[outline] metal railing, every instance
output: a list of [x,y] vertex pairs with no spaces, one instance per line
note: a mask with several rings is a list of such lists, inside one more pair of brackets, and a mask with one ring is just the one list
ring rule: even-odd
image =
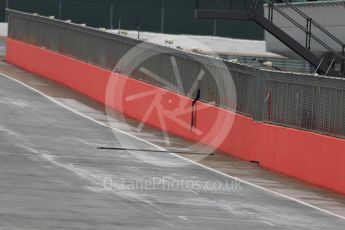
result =
[[[283,11],[269,0],[261,0],[268,5],[268,12],[267,19],[261,12],[257,12],[257,8],[259,5],[260,0],[253,0],[251,6],[246,8],[247,9],[239,11],[229,10],[219,10],[204,8],[200,8],[199,0],[196,0],[196,17],[200,18],[234,20],[253,20],[291,49],[318,69],[316,71],[322,74],[337,76],[345,75],[345,47],[342,42],[292,4],[284,0],[286,7],[306,19],[306,27],[300,23],[291,16]],[[306,35],[305,46],[303,45],[293,37],[288,34],[278,26],[274,24],[273,19],[274,12],[276,12],[299,29]],[[311,39],[331,53],[331,60],[328,60],[329,55],[323,58],[319,57],[309,50],[311,50]],[[332,47],[325,41],[317,36],[312,32],[312,28],[316,28],[328,38],[340,45],[341,49],[339,52]],[[340,62],[343,66],[341,71],[331,68],[334,62]]]
[[[292,23],[306,34],[306,48],[310,49],[310,43],[311,45],[310,38],[311,38],[328,50],[340,59],[343,60],[345,59],[345,54],[344,52],[345,48],[345,44],[317,23],[291,3],[285,0],[282,1],[289,7],[289,8],[293,10],[305,19],[307,20],[306,23],[306,27],[303,26],[287,14],[282,10],[275,6],[271,1],[267,0],[263,0],[264,2],[268,4],[269,12],[269,17],[268,17],[270,21],[273,21],[273,9],[277,12]],[[341,54],[333,49],[323,41],[316,36],[312,33],[311,28],[312,25],[319,29],[322,32],[338,44],[340,45],[341,50]]]
[[[225,85],[219,90],[210,72],[206,72],[201,85],[201,99],[206,102],[215,102],[215,104],[224,108],[233,110],[259,121],[265,122],[312,131],[339,137],[345,137],[345,79],[311,75],[262,70],[254,69],[246,66],[233,63],[225,63],[225,67],[231,73],[236,91],[235,98],[221,98],[228,95],[226,91],[232,91]],[[169,48],[110,33],[100,30],[49,18],[9,10],[9,38],[25,42],[57,52],[112,71],[117,66],[124,55],[134,47],[139,45],[141,49],[148,51],[154,55],[138,65],[129,76],[130,77],[166,88],[188,96],[185,92],[191,88],[203,66],[192,57],[197,54],[174,50]],[[225,68],[220,65],[222,60],[204,56],[197,56],[203,59],[207,69],[214,69]],[[170,58],[174,57],[179,68],[183,87],[182,91],[175,87],[176,81]],[[142,72],[140,68],[145,68],[160,76],[161,80],[151,78]],[[233,100],[237,101],[235,109],[232,105]],[[113,71],[121,72],[121,66]],[[223,71],[218,71],[219,75]]]
[[328,31],[326,29],[316,22],[302,11],[290,2],[286,0],[283,0],[284,3],[300,15],[308,21],[309,21],[309,31],[311,31],[311,25],[315,26],[317,28],[325,34],[339,45],[342,51],[342,59],[344,59],[345,57],[345,44],[331,33]]

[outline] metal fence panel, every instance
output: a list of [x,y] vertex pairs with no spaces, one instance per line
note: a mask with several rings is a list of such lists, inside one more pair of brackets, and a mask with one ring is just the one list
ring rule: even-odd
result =
[[335,136],[345,136],[345,131],[344,127],[345,119],[344,113],[345,109],[344,99],[345,89],[345,80],[325,77],[308,76],[292,74],[278,73],[268,73],[265,75],[266,87],[266,96],[264,114],[264,121],[286,126],[294,127],[308,130],[312,130],[323,134],[327,134]]
[[[217,105],[265,122],[313,131],[331,135],[345,137],[345,79],[339,79],[273,71],[257,70],[246,66],[233,63],[226,63],[222,66],[223,60],[185,52],[133,39],[87,27],[66,22],[14,11],[9,11],[9,37],[64,54],[107,69],[124,73],[126,64],[121,62],[121,58],[125,55],[134,47],[150,56],[140,63],[136,67],[129,75],[130,77],[169,89],[188,96],[193,97],[189,92],[201,71],[205,71],[201,84],[201,100],[208,102],[213,102]],[[231,85],[230,79],[222,79],[225,70],[231,73],[234,85]],[[181,79],[182,87],[179,87],[174,66],[178,69]],[[219,90],[216,79],[221,81]],[[160,79],[155,78],[151,73],[158,75]],[[236,90],[236,95],[231,97],[231,93]]]

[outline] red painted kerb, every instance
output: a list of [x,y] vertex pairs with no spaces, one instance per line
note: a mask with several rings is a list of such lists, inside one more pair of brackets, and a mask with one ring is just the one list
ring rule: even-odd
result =
[[[224,140],[219,146],[220,150],[245,160],[258,161],[261,166],[289,175],[314,184],[332,189],[345,194],[345,140],[322,135],[310,132],[267,124],[255,122],[251,119],[211,105],[207,105],[206,109],[198,112],[198,121],[197,128],[206,134],[212,125],[213,116],[235,117],[232,129],[226,135]],[[183,96],[140,81],[117,74],[111,76],[111,72],[93,65],[38,47],[14,40],[8,38],[6,59],[7,61],[46,78],[54,80],[103,103],[108,103],[105,99],[108,80],[112,77],[121,82],[126,81],[126,88],[122,93],[128,96],[149,90],[156,90],[163,93],[167,97],[182,100],[191,100]],[[201,138],[186,128],[176,125],[174,121],[167,121],[166,127],[161,127],[157,115],[152,115],[147,123],[158,128],[163,128],[172,133],[193,140],[216,146],[220,144],[209,138]],[[124,106],[120,106],[119,100],[114,100],[109,106],[120,110],[128,116],[141,120],[151,100],[142,100],[129,102]],[[170,106],[165,104],[167,100],[161,100],[164,106]],[[186,116],[181,118],[189,121],[190,117]]]

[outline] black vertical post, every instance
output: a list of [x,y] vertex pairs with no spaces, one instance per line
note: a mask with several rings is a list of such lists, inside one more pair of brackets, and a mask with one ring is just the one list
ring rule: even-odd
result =
[[137,38],[139,41],[140,37],[140,34],[141,20],[138,18],[137,17],[136,24],[137,31],[138,35],[137,33]]
[[[213,19],[213,36],[216,36],[217,32],[217,19]],[[218,0],[214,0],[216,1],[216,4],[218,4]]]
[[114,9],[113,12],[114,16],[112,17],[116,17],[117,23],[117,27],[119,31],[121,28],[121,8],[120,8],[121,6],[118,0],[113,0],[114,5]]
[[341,71],[345,77],[345,45],[343,45],[343,51],[342,49],[341,53],[343,57],[343,59],[341,65]]
[[310,18],[307,19],[306,32],[306,43],[305,47],[309,50],[311,49],[311,31],[312,19]]
[[5,13],[5,22],[8,22],[8,13],[6,9],[10,8],[9,7],[9,0],[6,0]]
[[114,8],[114,4],[112,1],[110,4],[110,23],[109,28],[112,29],[113,29],[114,25],[113,27],[113,22]]
[[308,46],[308,39],[309,35],[308,31],[309,25],[309,21],[307,18],[306,30],[305,34],[306,32],[305,44],[306,49]]
[[165,0],[161,0],[161,25],[160,32],[163,33],[164,33],[165,16]]
[[62,0],[59,0],[58,13],[58,19],[62,19]]
[[273,22],[273,5],[274,4],[270,3],[268,5],[268,20],[272,22]]
[[213,28],[213,36],[216,36],[217,34],[217,19],[214,19]]
[[311,30],[312,24],[312,20],[310,17],[309,28],[309,46],[308,48],[310,51],[311,47],[311,37],[312,31]]

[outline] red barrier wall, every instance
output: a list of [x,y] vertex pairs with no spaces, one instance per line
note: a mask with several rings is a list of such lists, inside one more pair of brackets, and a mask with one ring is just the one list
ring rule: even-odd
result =
[[[146,123],[182,137],[214,146],[225,152],[245,160],[258,161],[264,167],[293,176],[300,179],[341,192],[345,194],[345,140],[304,131],[256,122],[249,118],[231,112],[218,107],[198,102],[198,107],[203,109],[197,111],[197,128],[202,134],[198,135],[196,131],[192,132],[189,127],[191,116],[191,100],[181,95],[140,81],[117,74],[113,74],[107,70],[37,47],[10,39],[7,40],[7,61],[34,73],[61,83],[114,108],[133,118],[140,120],[146,120]],[[157,108],[145,119],[145,115],[154,100],[157,100]],[[151,91],[154,90],[154,95],[134,99],[138,94]],[[164,112],[164,125],[159,121],[163,110]],[[231,131],[222,129],[232,123]],[[180,109],[186,112],[179,115],[174,113]],[[186,106],[180,106],[185,102]]]

